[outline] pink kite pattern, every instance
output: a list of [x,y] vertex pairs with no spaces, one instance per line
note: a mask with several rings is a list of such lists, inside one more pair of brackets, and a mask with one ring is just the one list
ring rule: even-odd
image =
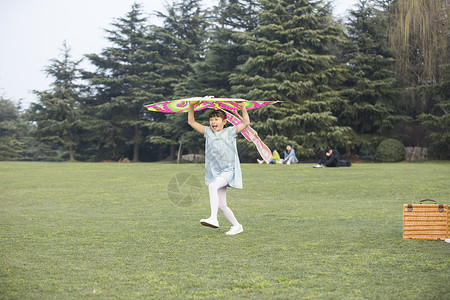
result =
[[[219,109],[225,112],[229,122],[236,126],[242,122],[242,119],[238,113],[240,109],[239,102],[244,102],[247,110],[251,110],[259,108],[278,102],[279,101],[251,101],[243,99],[231,98],[195,97],[197,98],[190,98],[178,100],[162,102],[157,103],[146,106],[148,110],[166,113],[178,113],[187,112],[189,108],[189,102],[194,101],[199,101],[193,111],[198,111],[209,108]],[[263,143],[254,129],[249,126],[241,132],[246,139],[253,142],[261,156],[266,162],[271,158],[271,150]]]

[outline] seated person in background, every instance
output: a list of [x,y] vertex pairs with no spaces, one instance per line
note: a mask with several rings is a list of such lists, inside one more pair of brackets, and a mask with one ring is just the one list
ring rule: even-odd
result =
[[[267,162],[266,160],[266,164],[275,164],[279,162],[280,158],[280,156],[278,152],[276,151],[278,150],[274,150],[272,154],[270,159]],[[259,164],[263,164],[264,162],[264,160],[261,160],[257,159],[257,161]]]
[[295,151],[289,143],[286,147],[286,151],[284,153],[284,159],[280,160],[279,163],[292,164],[299,162],[295,154]]
[[329,167],[338,167],[339,165],[339,152],[335,149],[329,149],[326,153],[326,159],[320,159],[317,165],[313,166],[315,168],[323,168],[324,166]]

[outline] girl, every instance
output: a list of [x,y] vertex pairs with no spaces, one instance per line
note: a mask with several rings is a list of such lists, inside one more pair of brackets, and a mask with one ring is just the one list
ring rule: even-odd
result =
[[230,208],[227,206],[226,197],[227,186],[242,189],[242,176],[236,144],[236,137],[241,132],[250,124],[249,117],[243,101],[239,103],[242,111],[243,122],[235,126],[224,128],[227,121],[226,114],[220,110],[216,110],[210,113],[209,118],[210,127],[202,125],[195,121],[194,113],[194,109],[196,102],[190,102],[188,117],[188,124],[194,129],[204,135],[206,139],[205,146],[205,182],[209,188],[211,215],[208,219],[199,220],[202,225],[218,229],[219,225],[217,218],[218,211],[219,209],[222,213],[233,226],[226,234],[231,235],[242,233],[243,229],[242,225],[238,222]]

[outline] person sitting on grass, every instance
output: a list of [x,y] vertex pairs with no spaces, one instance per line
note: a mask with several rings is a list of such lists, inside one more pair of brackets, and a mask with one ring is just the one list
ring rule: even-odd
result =
[[[279,162],[280,160],[280,156],[276,149],[274,150],[271,156],[271,157],[267,162],[266,160],[266,164],[275,164]],[[259,164],[263,164],[264,162],[264,160],[261,160],[257,159],[257,161]]]
[[188,123],[192,128],[205,136],[205,182],[209,189],[211,216],[207,219],[200,219],[202,225],[214,228],[219,228],[219,224],[217,216],[219,209],[232,225],[231,229],[225,234],[230,235],[235,235],[243,232],[243,227],[237,220],[233,212],[227,205],[226,197],[227,187],[242,189],[242,176],[236,144],[236,136],[245,129],[250,123],[249,117],[243,101],[239,103],[242,113],[242,121],[239,125],[223,128],[227,122],[226,114],[220,110],[215,110],[210,113],[209,118],[209,126],[205,126],[195,121],[194,112],[195,102],[190,102],[188,114]]
[[338,167],[339,165],[339,152],[335,149],[328,149],[330,150],[326,151],[326,159],[321,159],[319,160],[317,165],[313,166],[315,168],[324,168],[324,166],[329,167]]
[[289,143],[286,147],[286,151],[284,153],[284,159],[280,160],[279,163],[289,164],[293,164],[298,163],[298,160],[295,154],[295,151]]

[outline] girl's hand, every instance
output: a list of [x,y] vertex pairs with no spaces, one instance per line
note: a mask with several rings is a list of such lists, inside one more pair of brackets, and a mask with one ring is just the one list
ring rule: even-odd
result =
[[249,127],[250,121],[249,116],[244,101],[240,101],[236,103],[241,108],[242,116],[242,122],[237,125],[236,126],[236,134],[238,134],[247,128],[248,125]]
[[245,108],[245,102],[244,101],[235,102],[237,103],[237,104],[241,109],[241,110]]
[[199,101],[191,101],[190,100],[189,105],[195,108],[199,103]]

